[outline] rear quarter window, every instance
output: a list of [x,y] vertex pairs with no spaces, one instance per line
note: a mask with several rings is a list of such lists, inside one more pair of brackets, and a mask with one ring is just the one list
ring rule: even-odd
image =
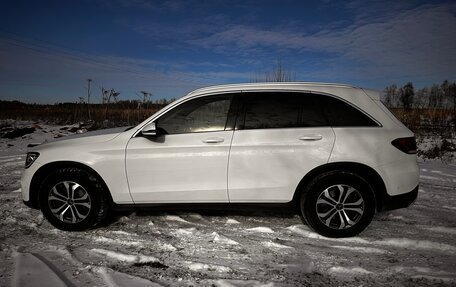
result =
[[324,111],[329,121],[331,126],[336,127],[375,127],[379,126],[375,121],[361,111],[356,108],[348,103],[330,96],[321,96],[321,99]]

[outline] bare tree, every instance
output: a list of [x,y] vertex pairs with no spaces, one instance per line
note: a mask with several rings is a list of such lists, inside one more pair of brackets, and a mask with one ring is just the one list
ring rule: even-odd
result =
[[456,82],[454,82],[450,85],[449,86],[449,97],[451,103],[452,101],[453,111],[453,120],[456,125]]
[[105,119],[107,119],[108,112],[108,108],[110,104],[111,100],[112,97],[116,103],[118,99],[116,98],[121,94],[113,89],[109,90],[111,91],[105,90],[102,86],[102,93],[103,101],[105,104]]
[[400,100],[402,105],[405,110],[409,110],[412,107],[415,93],[414,91],[414,87],[412,83],[413,82],[408,82],[407,84],[403,86],[400,90]]
[[150,101],[150,99],[152,95],[152,93],[144,91],[140,91],[140,92],[142,95],[142,96],[137,93],[136,94],[141,100],[142,98],[142,102],[141,106],[145,108],[146,108],[146,106]]
[[88,84],[87,89],[87,102],[88,112],[88,116],[89,120],[91,120],[90,105],[90,85],[92,81],[92,79],[88,78],[90,79],[87,79]]
[[293,73],[283,65],[281,61],[277,61],[277,62],[273,67],[272,71],[263,73],[264,74],[259,74],[255,77],[254,82],[290,82],[295,80],[295,74]]
[[426,107],[428,104],[428,95],[429,93],[427,88],[422,88],[417,90],[416,90],[415,94],[414,107],[420,109],[426,108]]
[[389,86],[384,89],[384,97],[385,105],[389,108],[396,106],[395,104],[397,97],[398,93],[398,89],[396,85],[394,83],[393,85]]

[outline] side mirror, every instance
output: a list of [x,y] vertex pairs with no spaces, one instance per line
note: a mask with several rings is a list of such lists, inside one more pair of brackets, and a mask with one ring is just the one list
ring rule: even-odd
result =
[[144,136],[155,136],[157,135],[157,131],[155,122],[153,122],[148,124],[141,130],[141,134]]

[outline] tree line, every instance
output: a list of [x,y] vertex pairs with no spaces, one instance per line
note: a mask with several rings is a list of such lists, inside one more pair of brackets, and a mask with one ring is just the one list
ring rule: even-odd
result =
[[423,129],[431,129],[443,131],[446,129],[449,131],[453,130],[456,125],[456,82],[450,82],[447,79],[440,84],[434,84],[431,86],[418,89],[414,88],[413,83],[409,82],[400,88],[395,84],[388,86],[384,89],[383,100],[384,104],[393,111],[396,116],[412,130],[417,131]]
[[419,89],[415,89],[412,82],[409,82],[400,88],[395,84],[388,86],[384,89],[384,102],[387,107],[392,108],[400,108],[409,109],[413,108],[424,109],[451,109],[456,110],[456,82],[450,82],[447,79],[440,84],[434,84],[430,87],[426,87]]

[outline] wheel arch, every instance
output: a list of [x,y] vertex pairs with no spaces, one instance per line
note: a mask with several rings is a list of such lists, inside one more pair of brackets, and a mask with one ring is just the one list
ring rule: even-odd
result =
[[379,174],[372,168],[364,164],[353,162],[334,162],[319,166],[315,168],[306,174],[301,180],[298,185],[296,189],[293,197],[293,201],[298,209],[299,207],[299,201],[301,193],[305,186],[310,183],[311,180],[320,174],[331,171],[338,170],[344,170],[352,172],[357,174],[362,177],[370,184],[373,189],[376,203],[376,210],[380,212],[383,208],[383,199],[387,193],[385,184],[383,180]]
[[113,202],[109,189],[102,177],[91,167],[85,164],[79,162],[69,161],[58,161],[46,164],[39,168],[35,173],[32,178],[29,190],[30,198],[30,204],[32,208],[40,209],[38,196],[42,184],[47,177],[53,172],[59,169],[64,168],[77,168],[85,171],[91,175],[95,176],[99,182],[103,185],[103,190],[108,199],[109,203]]

